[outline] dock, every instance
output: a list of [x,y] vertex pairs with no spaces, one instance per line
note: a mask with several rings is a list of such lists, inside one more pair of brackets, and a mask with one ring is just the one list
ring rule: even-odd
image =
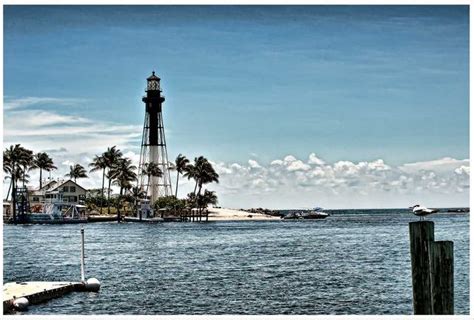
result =
[[3,289],[3,307],[4,313],[8,313],[15,308],[14,301],[20,298],[26,298],[29,304],[34,304],[39,303],[62,296],[70,292],[77,291],[82,291],[86,290],[86,283],[82,282],[49,282],[36,281],[32,282],[12,282],[4,284]]
[[100,282],[95,278],[85,279],[84,229],[81,227],[81,261],[80,265],[81,271],[81,282],[55,282],[41,281],[15,282],[5,283],[3,286],[3,313],[6,314],[10,313],[15,310],[26,310],[30,304],[35,304],[63,296],[68,293],[75,291],[89,291],[96,292],[100,290]]

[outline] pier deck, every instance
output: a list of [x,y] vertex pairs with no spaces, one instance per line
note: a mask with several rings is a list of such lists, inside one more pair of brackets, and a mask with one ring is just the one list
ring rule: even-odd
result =
[[83,282],[47,282],[35,281],[33,282],[13,282],[4,284],[3,289],[3,302],[4,314],[13,308],[13,302],[14,300],[22,297],[27,298],[30,304],[38,303],[58,297],[65,295],[67,293],[74,291],[83,291],[85,286]]

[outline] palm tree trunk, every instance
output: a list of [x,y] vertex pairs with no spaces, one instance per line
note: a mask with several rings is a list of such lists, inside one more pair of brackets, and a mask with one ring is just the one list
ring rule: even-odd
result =
[[120,190],[119,197],[117,203],[117,222],[119,223],[121,222],[120,205],[121,200],[123,191],[123,187],[121,187]]
[[[150,176],[147,176],[147,185],[146,189],[145,198],[148,196],[148,193],[150,181]],[[151,201],[151,196],[150,199]]]
[[40,176],[39,181],[40,189],[42,189],[42,169],[40,166]]
[[23,188],[25,188],[25,179],[26,171],[26,167],[25,165],[23,172],[23,182],[22,180],[23,184]]
[[196,190],[198,185],[198,180],[196,180],[196,182],[195,187],[193,192],[195,193],[193,194],[196,194]]
[[8,193],[7,191],[6,201],[8,201],[8,200],[12,186],[12,180],[13,182],[12,178],[9,185]]
[[107,201],[108,211],[108,215],[110,215],[110,190],[111,184],[111,180],[109,177],[108,182],[108,192]]
[[101,203],[100,214],[102,214],[103,203],[104,193],[104,188],[105,172],[105,168],[103,169],[102,184],[101,199]]
[[179,177],[179,173],[177,170],[177,176],[176,189],[175,196],[177,199],[178,187]]

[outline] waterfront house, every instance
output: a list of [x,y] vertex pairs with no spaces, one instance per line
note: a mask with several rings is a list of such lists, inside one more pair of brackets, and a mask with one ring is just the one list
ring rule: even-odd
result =
[[83,204],[85,200],[87,190],[72,180],[52,180],[45,183],[41,189],[34,189],[29,187],[28,190],[30,205],[49,203],[79,204]]

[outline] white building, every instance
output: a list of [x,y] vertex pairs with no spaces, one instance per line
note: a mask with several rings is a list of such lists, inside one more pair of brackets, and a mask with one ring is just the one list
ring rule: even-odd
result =
[[29,187],[28,193],[29,197],[30,205],[32,206],[36,204],[53,203],[76,204],[83,204],[85,200],[87,190],[75,182],[71,180],[52,180],[44,184],[41,189],[33,189]]

